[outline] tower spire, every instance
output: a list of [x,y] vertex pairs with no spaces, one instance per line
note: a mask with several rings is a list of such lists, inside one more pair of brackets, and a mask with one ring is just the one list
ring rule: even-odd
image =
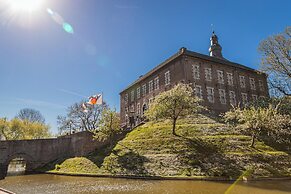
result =
[[209,50],[209,54],[210,56],[219,58],[224,59],[222,55],[222,48],[218,42],[218,38],[213,29],[212,35],[210,39],[211,43]]

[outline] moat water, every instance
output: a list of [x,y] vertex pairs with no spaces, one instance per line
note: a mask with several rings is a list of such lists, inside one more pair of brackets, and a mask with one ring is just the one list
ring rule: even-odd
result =
[[87,194],[99,193],[104,194],[121,194],[125,193],[130,194],[203,194],[225,194],[223,193],[232,194],[284,194],[291,193],[291,180],[277,181],[255,181],[241,182],[230,188],[231,182],[198,181],[172,181],[142,180],[126,179],[104,178],[82,177],[77,177],[63,176],[42,174],[40,175],[10,176],[5,179],[0,181],[0,187],[9,190],[18,194],[42,194],[40,193],[49,194],[78,194],[82,193]]

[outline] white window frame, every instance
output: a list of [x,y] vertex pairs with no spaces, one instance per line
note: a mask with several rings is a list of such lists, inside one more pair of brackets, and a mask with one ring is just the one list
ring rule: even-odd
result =
[[205,68],[205,80],[208,81],[212,81],[212,69],[210,68]]
[[225,89],[219,89],[219,95],[220,103],[222,104],[226,104],[226,93]]
[[137,115],[141,115],[140,103],[137,103]]
[[126,105],[128,102],[128,93],[126,93],[124,99]]
[[214,103],[215,99],[214,101],[214,88],[212,87],[206,87],[207,91],[207,98],[210,103]]
[[130,108],[130,112],[135,112],[135,107],[133,103]]
[[134,96],[135,98],[134,94],[134,90],[132,90],[131,93],[131,102],[135,101],[134,100]]
[[236,96],[235,91],[229,91],[230,104],[234,106],[236,105]]
[[239,77],[240,87],[242,88],[246,88],[245,76],[240,75]]
[[227,82],[229,86],[233,86],[234,85],[233,78],[233,74],[228,72],[227,75]]
[[171,80],[170,76],[170,72],[169,69],[166,73],[165,71],[165,85],[169,85]]
[[142,95],[145,96],[146,94],[146,90],[147,88],[145,83],[142,87]]
[[150,94],[153,90],[153,80],[150,80],[149,83],[149,92]]
[[192,65],[192,73],[193,79],[199,80],[200,78],[200,65]]
[[196,85],[195,88],[194,93],[195,91],[195,96],[196,96],[201,99],[203,99],[202,87],[200,85]]
[[154,80],[154,90],[158,90],[159,88],[159,77],[156,77]]
[[137,90],[137,99],[141,98],[140,97],[140,87],[138,87]]
[[255,79],[250,77],[249,79],[250,83],[251,90],[256,90]]
[[220,70],[217,70],[217,73],[218,83],[223,84],[224,84],[224,72]]
[[241,97],[243,105],[246,105],[248,102],[248,97],[247,93],[241,93]]

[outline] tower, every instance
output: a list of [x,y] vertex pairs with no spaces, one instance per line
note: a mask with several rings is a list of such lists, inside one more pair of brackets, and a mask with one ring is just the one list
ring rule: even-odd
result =
[[222,48],[218,42],[218,38],[215,33],[214,30],[210,39],[211,43],[211,45],[209,49],[209,54],[210,56],[219,58],[224,59],[222,55]]

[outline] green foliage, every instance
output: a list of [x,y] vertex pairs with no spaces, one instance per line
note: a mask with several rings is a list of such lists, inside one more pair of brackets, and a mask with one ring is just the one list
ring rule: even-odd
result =
[[274,107],[277,107],[278,113],[282,114],[283,115],[290,115],[291,117],[291,96],[283,96],[285,97],[277,98],[261,98],[255,101],[249,103],[248,106],[249,107],[253,107],[251,106],[257,107],[268,108],[270,104]]
[[120,118],[119,113],[117,113],[115,109],[113,110],[108,107],[107,107],[103,109],[99,123],[99,125],[97,130],[95,130],[95,138],[99,140],[104,140],[113,138],[114,135],[120,132],[121,132],[120,125]]
[[[184,177],[199,178],[212,176],[231,177],[236,178],[251,167],[255,167],[255,173],[250,172],[250,177],[267,176],[283,176],[290,175],[290,155],[283,151],[274,148],[272,144],[267,144],[260,140],[256,142],[256,150],[248,146],[251,137],[241,132],[235,128],[230,127],[223,123],[219,123],[211,118],[201,115],[197,115],[200,117],[189,117],[180,119],[177,123],[177,132],[180,136],[173,136],[169,128],[172,123],[168,120],[153,122],[148,122],[132,131],[123,139],[119,141],[113,149],[107,146],[93,153],[91,153],[85,158],[74,158],[68,159],[61,163],[58,172],[79,173],[93,173],[97,175],[108,175],[145,176],[176,177]],[[289,149],[291,144],[289,144],[284,148]],[[104,154],[105,150],[109,150]]]
[[[253,147],[256,136],[262,131],[273,132],[278,132],[288,130],[290,131],[291,119],[290,115],[282,114],[278,111],[280,104],[275,105],[269,103],[267,107],[264,101],[263,104],[251,105],[245,108],[235,107],[231,110],[225,113],[224,118],[226,122],[231,123],[237,125],[241,128],[251,132],[253,137],[251,146]],[[274,134],[276,133],[271,133]]]
[[5,118],[1,118],[0,121],[0,136],[3,136],[5,140],[14,140],[33,139],[37,139],[50,137],[51,135],[49,131],[49,126],[42,123],[36,122],[31,122],[27,120],[12,119],[10,121]]
[[176,122],[179,118],[195,114],[203,107],[199,104],[201,100],[193,95],[193,89],[189,85],[180,83],[174,87],[170,90],[163,92],[157,96],[156,96],[154,100],[150,105],[148,110],[145,114],[147,118],[151,120],[164,119],[171,119],[172,123],[173,134],[175,134]]

